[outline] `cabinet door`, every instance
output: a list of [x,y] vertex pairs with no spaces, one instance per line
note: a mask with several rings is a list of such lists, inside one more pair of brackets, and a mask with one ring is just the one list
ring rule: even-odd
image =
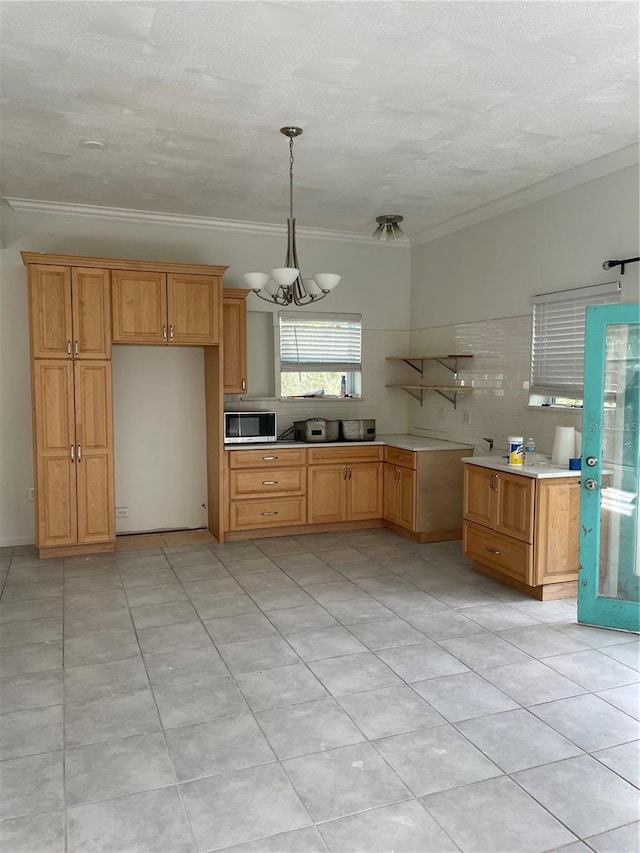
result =
[[111,357],[111,308],[109,286],[110,271],[106,269],[74,268],[71,270],[72,290],[73,344],[74,357],[82,359],[107,359]]
[[534,585],[575,580],[579,569],[580,484],[578,480],[551,479],[538,481],[535,514],[535,546]]
[[488,527],[493,527],[494,508],[497,492],[497,473],[491,469],[475,465],[467,464],[464,467],[464,515],[466,519]]
[[398,487],[399,491],[398,504],[398,520],[395,522],[400,526],[415,531],[416,502],[416,473],[412,470],[402,468],[398,468],[399,474],[399,480]]
[[393,523],[398,523],[399,511],[398,502],[399,498],[398,475],[398,470],[397,466],[385,462],[383,469],[383,518]]
[[33,364],[34,430],[36,496],[36,522],[37,544],[40,548],[75,544],[77,539],[76,469],[75,456],[73,366],[72,361],[36,360]]
[[72,315],[71,292],[71,273],[69,267],[48,265],[38,265],[30,264],[28,268],[31,343],[32,358],[72,358]]
[[219,277],[213,276],[168,274],[167,279],[167,289],[169,336],[169,342],[184,345],[214,345],[219,343],[220,303]]
[[308,467],[308,523],[319,523],[338,522],[346,520],[346,503],[347,465],[323,465]]
[[382,518],[382,463],[363,463],[348,466],[347,511],[347,519],[351,521]]
[[498,485],[497,500],[495,504],[494,526],[495,530],[526,542],[533,542],[534,522],[534,502],[535,480],[531,478],[517,475],[510,475],[501,472],[498,476]]
[[247,365],[247,321],[246,290],[238,291],[239,295],[235,295],[233,290],[226,288],[223,292],[223,359],[224,393],[244,393],[246,389]]
[[139,271],[114,270],[111,274],[113,342],[118,343],[147,344],[167,344],[167,315],[166,275],[162,273]]
[[94,543],[115,540],[115,516],[114,493],[112,395],[111,363],[106,361],[82,361],[75,364],[76,465],[77,482],[78,543]]

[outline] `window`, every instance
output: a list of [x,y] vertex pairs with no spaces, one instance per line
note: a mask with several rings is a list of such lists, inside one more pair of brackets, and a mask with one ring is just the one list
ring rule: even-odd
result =
[[361,315],[293,312],[280,312],[278,316],[280,337],[280,396],[342,396],[342,378],[345,378],[345,394],[352,397],[361,396],[361,350],[362,328]]
[[585,310],[587,306],[620,302],[620,282],[612,282],[604,284],[538,295],[532,298],[533,312],[530,395],[530,405],[582,406],[583,370],[585,335]]

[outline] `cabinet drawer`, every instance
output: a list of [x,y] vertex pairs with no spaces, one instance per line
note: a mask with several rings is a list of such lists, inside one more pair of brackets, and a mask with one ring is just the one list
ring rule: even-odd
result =
[[302,467],[278,468],[269,466],[268,470],[230,470],[230,498],[259,497],[270,495],[276,496],[295,495],[305,495],[306,469]]
[[384,449],[384,461],[396,465],[416,470],[417,466],[417,452],[409,451],[394,447],[386,446]]
[[347,443],[343,446],[319,447],[310,448],[308,451],[308,460],[309,464],[345,464],[363,462],[376,462],[381,460],[383,448],[381,445],[352,445]]
[[249,468],[276,467],[302,465],[306,465],[306,450],[294,448],[288,449],[278,449],[275,445],[273,449],[239,450],[229,450],[229,465],[230,469]]
[[234,531],[258,528],[303,524],[306,522],[305,497],[295,497],[291,498],[280,498],[258,501],[230,501],[230,530]]
[[531,584],[532,574],[532,546],[526,543],[469,522],[464,522],[464,554],[471,559],[500,571],[506,575],[527,584]]

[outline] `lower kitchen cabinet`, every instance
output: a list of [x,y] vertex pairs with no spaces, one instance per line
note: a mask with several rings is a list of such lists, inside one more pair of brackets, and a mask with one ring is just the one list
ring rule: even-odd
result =
[[305,450],[295,448],[277,449],[268,449],[228,451],[227,491],[228,495],[228,518],[226,529],[231,532],[274,528],[304,524],[306,520],[306,491],[307,475]]
[[33,362],[34,429],[36,500],[36,543],[44,557],[50,548],[50,553],[59,553],[67,547],[72,554],[74,546],[104,545],[115,541],[115,527],[111,363],[105,360],[68,362],[38,359]]
[[460,538],[462,531],[462,492],[463,474],[460,459],[470,451],[465,449],[449,450],[408,451],[401,448],[386,445],[384,456],[384,519],[388,526],[408,533],[419,542],[441,541]]
[[379,445],[367,446],[355,446],[316,448],[309,450],[308,486],[308,523],[313,524],[380,519],[382,512],[382,449]]
[[416,474],[413,470],[385,462],[384,467],[384,495],[383,516],[385,520],[405,529],[413,531],[415,527],[416,496]]
[[467,463],[464,467],[464,524],[463,547],[465,555],[474,561],[476,568],[542,600],[575,596],[577,589],[580,482],[578,477],[528,477],[522,474],[513,474]]

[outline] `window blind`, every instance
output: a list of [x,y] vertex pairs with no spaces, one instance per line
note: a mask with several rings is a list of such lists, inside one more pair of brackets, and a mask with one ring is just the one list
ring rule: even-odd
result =
[[306,371],[323,371],[348,372],[361,370],[361,348],[362,326],[361,315],[339,314],[295,313],[279,312],[281,372]]
[[532,298],[533,314],[531,366],[531,393],[547,396],[555,396],[571,398],[583,398],[583,373],[585,338],[585,310],[587,306],[620,302],[620,281],[604,284],[537,295]]

